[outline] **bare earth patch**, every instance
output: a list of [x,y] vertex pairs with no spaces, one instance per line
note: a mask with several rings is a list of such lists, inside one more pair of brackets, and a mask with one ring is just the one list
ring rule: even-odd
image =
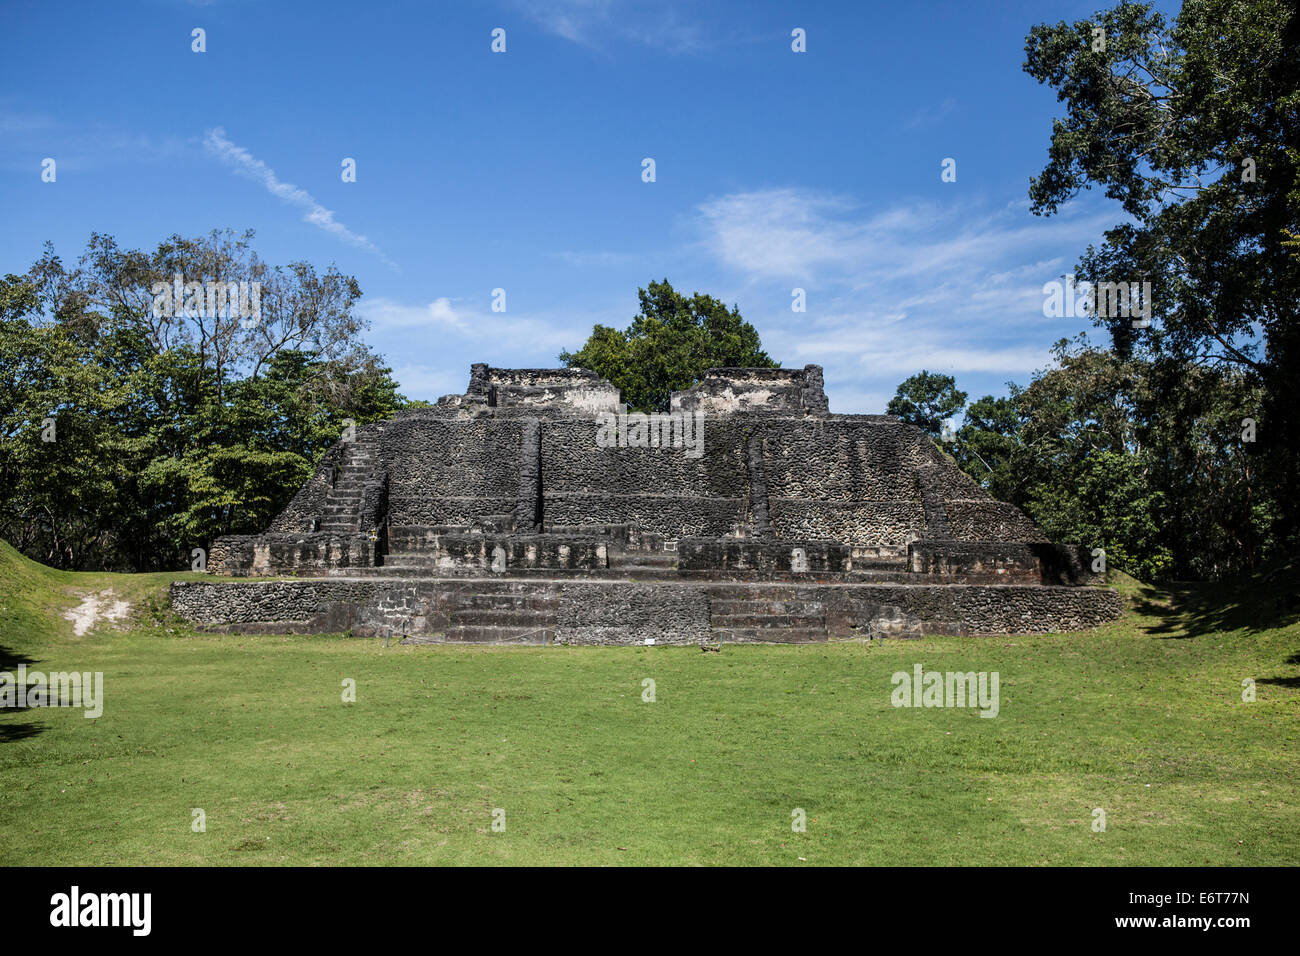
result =
[[72,622],[75,636],[83,636],[100,620],[114,622],[124,619],[130,610],[129,602],[122,600],[114,600],[114,593],[110,588],[97,593],[87,594],[80,605],[64,613],[63,618]]

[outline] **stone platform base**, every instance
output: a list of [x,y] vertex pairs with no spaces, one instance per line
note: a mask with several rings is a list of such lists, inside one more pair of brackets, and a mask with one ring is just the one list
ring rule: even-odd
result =
[[979,635],[1082,630],[1115,620],[1123,607],[1118,593],[1107,588],[1034,585],[744,582],[596,579],[493,578],[334,578],[314,579],[173,583],[171,603],[179,614],[205,631],[255,633],[341,633],[390,637],[410,643],[462,643],[622,645],[722,642],[806,643],[857,638],[909,638],[927,633]]

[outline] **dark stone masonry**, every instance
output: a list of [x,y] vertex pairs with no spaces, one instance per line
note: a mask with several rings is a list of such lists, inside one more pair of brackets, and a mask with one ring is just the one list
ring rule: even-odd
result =
[[466,393],[359,428],[325,454],[315,473],[263,535],[222,537],[211,545],[208,568],[214,575],[275,580],[175,583],[170,594],[176,611],[201,627],[217,631],[330,633],[389,636],[415,643],[453,642],[610,644],[734,642],[811,642],[856,638],[1078,630],[1105,623],[1120,615],[1120,597],[1093,576],[1087,550],[1048,542],[1019,509],[990,498],[920,431],[891,416],[830,414],[818,365],[797,369],[711,369],[694,388],[673,395],[669,414],[627,415],[616,388],[586,369],[508,370],[477,364]]

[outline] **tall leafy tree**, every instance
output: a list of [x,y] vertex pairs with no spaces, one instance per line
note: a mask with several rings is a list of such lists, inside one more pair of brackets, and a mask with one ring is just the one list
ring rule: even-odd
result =
[[945,421],[957,414],[966,406],[967,392],[958,390],[953,376],[923,370],[899,384],[894,396],[887,405],[886,412],[920,428],[937,441],[940,437]]
[[[364,325],[352,310],[361,293],[354,278],[299,262],[280,269],[263,264],[251,248],[252,234],[226,231],[195,238],[172,236],[151,252],[121,249],[111,236],[93,235],[81,260],[69,268],[49,247],[26,276],[7,275],[0,288],[0,533],[29,555],[62,567],[148,569],[180,566],[190,550],[223,533],[261,531],[298,488],[321,455],[342,433],[344,418],[360,424],[387,416],[404,403],[388,371],[359,338]],[[159,309],[159,284],[170,287],[178,274],[186,281],[260,283],[260,314],[252,317],[195,307],[188,294]]]
[[[1300,7],[1287,0],[1187,0],[1172,21],[1145,3],[1122,3],[1087,20],[1035,26],[1027,37],[1025,71],[1055,89],[1067,112],[1053,126],[1047,166],[1030,184],[1034,212],[1051,215],[1081,190],[1097,186],[1119,203],[1129,219],[1108,230],[1100,247],[1087,247],[1076,271],[1091,282],[1151,282],[1151,324],[1145,327],[1122,315],[1097,317],[1122,355],[1139,353],[1167,363],[1163,384],[1196,381],[1201,369],[1240,377],[1239,406],[1222,414],[1237,421],[1256,419],[1259,445],[1254,492],[1269,497],[1277,509],[1276,533],[1294,548],[1300,528],[1300,406],[1290,395],[1300,364],[1300,261],[1292,241],[1300,230]],[[1185,389],[1175,388],[1169,399],[1176,402]]]
[[709,367],[779,367],[762,348],[757,330],[742,318],[737,307],[729,309],[712,296],[696,293],[689,297],[676,292],[666,279],[638,290],[640,309],[629,327],[622,331],[598,324],[585,344],[576,352],[562,351],[558,357],[566,366],[586,368],[598,373],[620,389],[628,407],[643,411],[667,411],[672,391],[691,388]]

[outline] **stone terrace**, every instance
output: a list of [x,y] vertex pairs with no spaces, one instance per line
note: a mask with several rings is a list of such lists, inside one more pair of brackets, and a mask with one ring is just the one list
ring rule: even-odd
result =
[[1049,544],[1019,509],[991,498],[918,430],[891,416],[830,414],[819,369],[711,369],[694,389],[672,395],[672,417],[690,416],[701,430],[699,446],[674,444],[670,425],[623,414],[615,387],[585,369],[509,370],[475,364],[467,392],[365,427],[327,452],[316,472],[263,535],[221,538],[211,546],[209,568],[217,576],[293,577],[298,580],[175,584],[171,596],[178,611],[202,626],[223,630],[382,633],[417,642],[614,643],[726,641],[819,641],[869,636],[1071,630],[1095,626],[1119,615],[1119,596],[1099,586],[1080,548]]

